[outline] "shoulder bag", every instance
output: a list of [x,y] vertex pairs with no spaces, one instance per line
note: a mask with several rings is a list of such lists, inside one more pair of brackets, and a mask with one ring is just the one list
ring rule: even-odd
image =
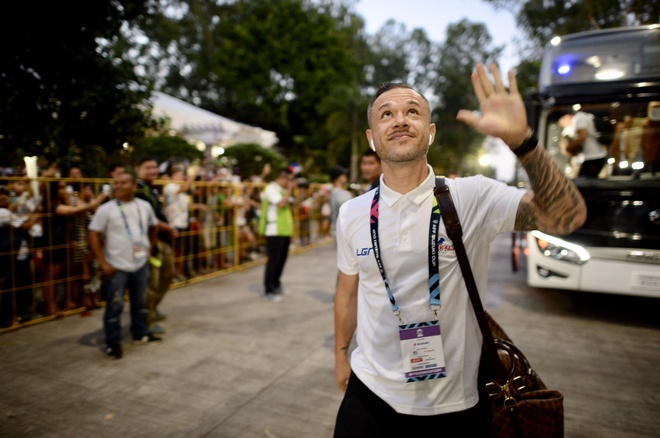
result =
[[564,436],[563,396],[559,391],[547,389],[540,377],[531,367],[528,360],[497,323],[483,308],[462,239],[462,228],[448,188],[443,178],[437,178],[435,193],[448,236],[452,240],[469,295],[483,337],[482,352],[478,379],[480,400],[487,412],[489,437],[514,437],[555,438]]

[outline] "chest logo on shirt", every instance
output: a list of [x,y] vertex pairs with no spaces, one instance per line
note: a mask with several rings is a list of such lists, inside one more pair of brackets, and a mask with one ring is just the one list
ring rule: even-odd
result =
[[438,242],[438,249],[439,253],[443,254],[447,254],[447,252],[450,252],[455,250],[454,246],[452,242],[448,241],[443,237],[441,237]]
[[356,256],[360,257],[362,256],[366,256],[370,255],[373,249],[374,248],[368,247],[364,247],[366,248],[360,248],[356,249]]

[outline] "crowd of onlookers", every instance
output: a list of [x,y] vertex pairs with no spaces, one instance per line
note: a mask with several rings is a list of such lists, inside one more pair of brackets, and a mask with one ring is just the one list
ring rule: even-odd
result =
[[[113,165],[108,170],[108,176],[90,178],[76,165],[62,171],[54,165],[40,172],[37,178],[29,178],[23,169],[2,169],[0,186],[0,330],[43,318],[60,316],[70,311],[89,312],[102,306],[101,271],[89,248],[88,227],[98,206],[112,199],[112,181],[116,174],[134,169],[121,165]],[[225,168],[214,168],[182,161],[161,164],[156,187],[170,225],[176,229],[178,236],[172,246],[175,263],[174,283],[184,283],[194,277],[207,275],[265,257],[265,242],[258,232],[262,189],[271,177],[269,167],[265,166],[263,173],[242,178]],[[298,173],[293,208],[295,228],[292,246],[303,246],[318,242],[332,241],[330,204],[333,184],[310,183]],[[353,185],[352,193],[357,194],[362,190]],[[348,185],[346,169],[344,184]],[[372,179],[366,178],[364,188]]]

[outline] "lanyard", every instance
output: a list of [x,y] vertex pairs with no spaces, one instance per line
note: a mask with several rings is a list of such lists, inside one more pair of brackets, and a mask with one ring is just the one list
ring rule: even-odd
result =
[[[124,223],[128,236],[131,241],[133,240],[131,231],[125,214],[122,205],[118,199],[116,199],[116,203],[123,219]],[[145,235],[144,227],[143,226],[138,202],[134,202],[137,212],[138,216],[138,220],[140,231],[140,235],[141,237]]]
[[[437,201],[434,196],[429,228],[428,256],[429,278],[428,282],[430,301],[430,307],[434,314],[434,319],[437,319],[437,315],[441,306],[439,281],[440,281],[437,251],[438,229],[441,215]],[[402,325],[403,323],[400,314],[400,309],[396,302],[386,275],[380,252],[378,227],[379,215],[379,197],[380,187],[376,187],[372,203],[370,221],[370,228],[373,247],[373,252],[394,312]]]

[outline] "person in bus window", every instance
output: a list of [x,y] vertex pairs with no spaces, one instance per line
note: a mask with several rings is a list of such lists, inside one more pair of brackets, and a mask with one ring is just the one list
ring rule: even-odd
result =
[[642,153],[646,170],[654,174],[660,170],[660,101],[653,101],[648,104],[648,117],[643,121],[642,130],[642,139],[641,141]]
[[563,128],[561,148],[563,153],[572,157],[578,157],[577,161],[581,161],[577,175],[596,179],[606,163],[608,149],[597,140],[599,135],[594,122],[594,115],[586,112],[578,111],[567,113],[559,119],[559,125]]

